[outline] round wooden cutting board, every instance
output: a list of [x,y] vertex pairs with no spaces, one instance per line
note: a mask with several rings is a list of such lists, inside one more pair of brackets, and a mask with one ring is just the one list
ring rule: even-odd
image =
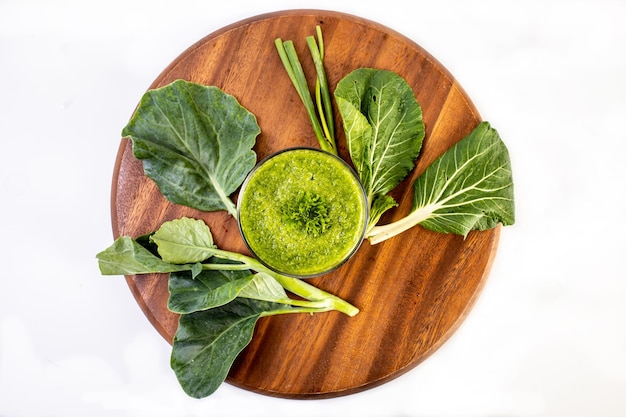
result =
[[[469,312],[487,277],[497,246],[500,228],[482,232],[472,232],[466,237],[433,233],[418,226],[396,237],[374,246],[365,241],[355,256],[337,271],[308,281],[360,308],[360,313],[352,318],[337,312],[264,317],[257,324],[252,342],[238,357],[227,380],[231,384],[267,395],[292,398],[319,398],[346,395],[379,385],[412,369],[440,347],[458,327]],[[274,45],[274,39],[293,40],[309,80],[313,79],[314,69],[305,40],[320,25],[324,34],[326,70],[332,92],[340,79],[359,66],[396,71],[408,81],[422,107],[427,135],[415,170],[392,194],[401,205],[386,214],[379,225],[404,217],[412,207],[412,181],[438,156],[469,133],[480,121],[480,116],[469,98],[447,70],[416,43],[382,25],[350,15],[318,10],[296,10],[262,15],[233,24],[205,37],[185,51],[168,66],[149,88],[157,88],[178,79],[216,86],[236,97],[242,105],[255,114],[262,131],[254,148],[259,160],[276,151],[293,146],[319,146],[304,108],[282,65]],[[236,220],[224,212],[206,213],[168,203],[153,182],[144,176],[141,162],[134,159],[129,141],[122,138],[114,172],[112,195],[112,219],[114,236],[137,236],[154,231],[165,221],[184,216],[202,219],[211,227],[217,245],[222,249],[247,253],[238,231]],[[179,317],[167,310],[167,275],[126,276],[131,291],[152,325],[171,343]],[[336,112],[340,155],[348,160],[341,121]]]

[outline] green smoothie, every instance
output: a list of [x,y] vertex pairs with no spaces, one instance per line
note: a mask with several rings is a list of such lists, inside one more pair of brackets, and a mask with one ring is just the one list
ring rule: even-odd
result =
[[253,254],[268,267],[283,274],[302,277],[319,275],[329,271],[340,265],[354,253],[362,241],[367,221],[367,202],[360,182],[342,159],[321,150],[305,148],[295,148],[280,152],[266,159],[254,169],[244,183],[238,198],[239,220],[240,229],[245,242]]

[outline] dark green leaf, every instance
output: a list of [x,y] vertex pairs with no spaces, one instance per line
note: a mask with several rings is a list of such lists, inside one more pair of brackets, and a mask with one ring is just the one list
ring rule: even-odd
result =
[[456,144],[430,165],[414,183],[413,210],[405,217],[390,224],[374,227],[368,230],[366,237],[372,244],[376,244],[399,234],[418,224],[431,230],[442,233],[452,233],[465,236],[472,230],[484,230],[492,228],[499,224],[511,225],[515,222],[512,172],[508,151],[496,130],[486,122],[482,122],[467,136]]
[[171,359],[171,366],[174,371],[183,390],[190,396],[196,398],[201,398],[211,395],[223,383],[234,361],[239,354],[251,341],[254,331],[255,324],[262,314],[285,310],[285,306],[248,299],[238,298],[223,306],[199,312],[182,315],[179,320],[179,326],[174,338]]
[[252,281],[254,275],[248,270],[204,270],[195,278],[190,277],[189,273],[183,272],[171,273],[168,284],[170,295],[168,301],[168,308],[172,311],[178,313],[190,313],[208,309],[223,305],[235,299],[241,291],[245,287]]
[[411,88],[402,77],[391,71],[362,68],[354,71],[340,81],[335,91],[335,95],[342,118],[348,147],[352,161],[367,193],[371,204],[376,195],[383,195],[394,189],[414,167],[414,163],[420,151],[425,131],[422,119],[422,112]]
[[425,210],[431,212],[430,216],[421,222],[422,226],[438,232],[466,235],[470,230],[486,230],[494,227],[499,223],[510,225],[514,223],[514,201],[512,173],[508,151],[496,130],[490,127],[489,123],[483,121],[468,136],[459,142],[432,164],[425,171],[414,183],[414,204],[413,211]]
[[241,184],[256,162],[256,154],[251,150],[260,131],[255,116],[239,104],[235,98],[212,86],[205,86],[180,80],[161,88],[148,91],[143,97],[133,117],[123,130],[122,135],[132,139],[134,156],[142,161],[146,175],[155,181],[163,195],[172,202],[205,211],[226,210],[236,216],[235,206],[229,197]]
[[195,265],[175,265],[165,262],[128,236],[122,236],[115,240],[113,244],[108,248],[96,255],[99,265],[100,270],[103,275],[130,275],[152,273],[164,273],[178,271],[184,271],[193,269]]

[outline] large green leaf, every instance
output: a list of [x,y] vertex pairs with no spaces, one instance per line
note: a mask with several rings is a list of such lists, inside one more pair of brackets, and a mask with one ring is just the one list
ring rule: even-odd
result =
[[501,222],[504,226],[514,224],[514,197],[512,173],[508,151],[497,131],[490,126],[488,122],[482,122],[465,138],[455,145],[432,164],[426,170],[414,183],[414,201],[413,212],[430,213],[420,224],[424,227],[438,232],[465,235],[471,230],[484,230],[492,228]]
[[171,311],[178,313],[191,313],[223,305],[235,299],[244,288],[255,278],[249,270],[205,270],[193,279],[188,272],[181,272],[171,273],[168,283],[169,292],[168,307]]
[[111,246],[96,255],[101,273],[104,275],[129,275],[153,273],[165,273],[177,271],[192,271],[195,275],[202,267],[198,264],[189,264],[175,265],[165,262],[157,256],[128,236],[121,236],[115,240]]
[[[335,91],[336,101],[343,121],[347,144],[351,159],[367,193],[371,204],[377,195],[383,195],[394,189],[414,167],[415,161],[420,151],[425,131],[420,107],[411,88],[403,78],[391,71],[366,68],[361,68],[350,73],[339,82]],[[384,205],[385,210],[395,205],[390,203]]]
[[132,118],[122,132],[122,136],[132,138],[134,156],[143,161],[144,173],[155,181],[163,195],[172,202],[205,211],[226,210],[236,216],[236,208],[229,196],[239,187],[256,162],[256,155],[252,150],[260,130],[254,115],[240,105],[234,97],[213,86],[205,86],[177,79],[169,85],[146,92]]
[[[251,270],[224,270],[204,270],[195,278],[188,272],[175,272],[170,275],[168,287],[170,295],[168,301],[168,308],[174,312],[184,314],[221,306],[239,297],[285,304],[292,303],[284,289],[273,277],[265,273],[252,274]],[[219,263],[212,263],[213,267],[219,265],[225,268],[233,265],[220,260]]]
[[262,315],[285,310],[288,307],[276,304],[241,298],[237,298],[231,302],[220,307],[194,313],[181,315],[178,328],[174,338],[171,359],[171,365],[183,390],[190,396],[196,398],[202,398],[212,394],[221,384],[225,379],[234,361],[240,352],[248,345],[252,338],[256,322]]
[[168,221],[163,223],[159,229],[151,236],[150,240],[157,245],[157,249],[159,254],[164,261],[175,264],[201,262],[211,257],[213,252],[217,247],[214,245],[212,235],[208,226],[202,220],[198,220],[184,217]]
[[372,244],[376,244],[399,234],[418,224],[436,232],[457,234],[465,236],[472,230],[484,230],[492,228],[499,224],[511,225],[515,222],[513,184],[510,160],[507,148],[496,130],[491,127],[488,122],[482,122],[467,136],[453,146],[430,165],[414,183],[413,210],[405,217],[390,224],[374,227],[368,231],[366,237]]

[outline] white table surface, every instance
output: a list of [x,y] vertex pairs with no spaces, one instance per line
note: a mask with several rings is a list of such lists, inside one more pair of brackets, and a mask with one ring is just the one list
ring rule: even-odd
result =
[[[488,417],[616,417],[626,415],[626,243],[626,28],[626,4],[623,0],[417,1],[319,0],[315,2],[281,1],[70,1],[0,0],[0,261],[0,417],[41,416],[293,416]],[[100,277],[94,255],[111,243],[110,204],[111,178],[121,130],[144,91],[162,70],[188,46],[225,25],[263,13],[294,8],[330,9],[357,15],[398,30],[424,47],[449,69],[472,98],[483,117],[499,130],[511,152],[516,190],[517,224],[503,230],[496,260],[481,297],[460,330],[429,359],[400,378],[362,393],[335,399],[306,401],[271,398],[223,384],[212,397],[197,401],[184,395],[169,367],[170,348],[145,319],[121,277]]]

